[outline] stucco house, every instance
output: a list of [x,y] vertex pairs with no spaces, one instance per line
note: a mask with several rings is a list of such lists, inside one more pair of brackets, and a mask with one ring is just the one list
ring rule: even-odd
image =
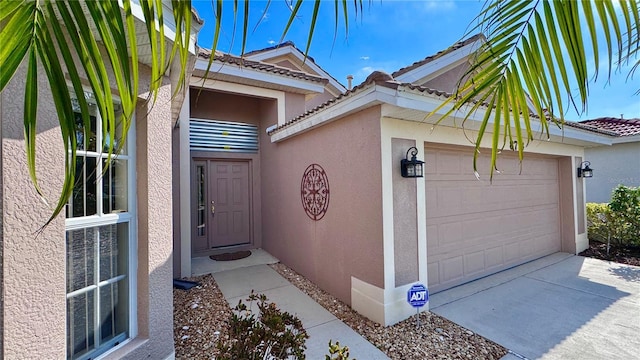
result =
[[[488,178],[488,156],[481,156],[481,179],[477,181],[472,169],[473,148],[467,138],[475,136],[482,110],[460,129],[460,119],[451,117],[434,127],[437,116],[426,118],[451,93],[483,36],[475,36],[390,74],[375,71],[362,84],[346,89],[291,43],[248,53],[244,57],[201,51],[196,63],[188,99],[182,109],[179,126],[174,130],[174,276],[190,276],[192,258],[223,252],[260,247],[374,321],[388,325],[409,317],[414,311],[406,302],[406,290],[417,281],[427,285],[434,293],[558,251],[577,253],[588,247],[585,223],[585,182],[575,172],[585,158],[585,147],[609,144],[607,135],[580,125],[551,130],[551,139],[529,143],[521,173],[517,156],[509,151],[501,153],[498,165],[501,170],[490,185]],[[401,175],[400,161],[411,155],[411,149],[424,163],[424,177],[406,178]],[[210,74],[203,74],[210,56],[215,57]]]
[[[466,137],[474,137],[482,110],[461,129],[454,116],[433,127],[436,117],[425,119],[449,94],[482,37],[476,36],[388,75],[377,71],[356,87],[345,87],[290,42],[239,56],[193,49],[194,68],[187,94],[172,99],[176,84],[170,68],[154,106],[150,106],[143,91],[126,152],[118,158],[120,165],[100,178],[91,177],[92,168],[100,170],[104,155],[96,148],[79,152],[88,170],[80,185],[84,196],[70,200],[68,216],[55,219],[38,237],[34,233],[52,211],[33,192],[26,167],[22,121],[22,82],[14,79],[0,96],[1,136],[2,310],[0,314],[2,354],[7,359],[38,358],[169,359],[173,357],[172,278],[192,275],[192,258],[243,249],[262,248],[371,319],[387,326],[414,314],[405,301],[407,288],[420,281],[434,293],[557,251],[576,253],[587,248],[584,183],[575,171],[585,158],[585,148],[611,143],[608,135],[585,126],[566,126],[564,131],[553,129],[550,141],[533,141],[527,148],[521,174],[516,156],[504,151],[498,164],[502,171],[490,185],[486,172],[477,181],[470,166],[473,150]],[[51,99],[43,92],[39,108],[38,151],[38,175],[50,198],[61,185],[64,160],[57,119]],[[424,164],[424,177],[403,178],[399,164],[413,152]],[[143,65],[141,90],[150,76]],[[144,34],[145,24],[138,18],[137,30]],[[480,170],[487,170],[488,159],[482,157]],[[207,61],[213,56],[213,66],[206,75]],[[95,143],[100,143],[101,132],[97,126]],[[25,76],[23,67],[15,79]]]
[[611,199],[612,191],[619,185],[631,186],[635,187],[640,186],[640,118],[628,119],[606,117],[583,121],[579,123],[607,134],[612,144],[585,148],[585,158],[592,163],[591,167],[597,170],[593,177],[587,181],[586,192],[587,202],[608,203]]
[[[154,105],[147,101],[151,62],[149,44],[140,44],[138,50],[140,65],[139,101],[124,153],[120,154],[109,172],[100,177],[106,156],[98,144],[102,143],[101,125],[92,125],[92,137],[85,148],[78,151],[76,191],[68,206],[66,219],[64,212],[40,233],[36,233],[52,213],[52,207],[42,202],[33,188],[27,168],[23,127],[25,62],[0,96],[1,138],[0,175],[2,185],[0,227],[1,282],[0,319],[0,358],[9,359],[165,359],[174,357],[173,332],[172,259],[171,138],[172,130],[182,105],[182,96],[171,97],[176,92],[178,63],[167,70]],[[64,149],[57,116],[45,75],[38,78],[39,98],[37,140],[37,174],[47,199],[56,199],[62,186],[64,166]],[[163,2],[167,40],[172,41],[175,31],[170,2]],[[138,38],[148,37],[140,6],[134,3],[135,29]],[[192,62],[195,55],[195,38],[201,22],[194,13],[191,44]],[[91,108],[93,122],[100,123],[95,104]],[[91,105],[91,93],[87,88],[87,98]]]

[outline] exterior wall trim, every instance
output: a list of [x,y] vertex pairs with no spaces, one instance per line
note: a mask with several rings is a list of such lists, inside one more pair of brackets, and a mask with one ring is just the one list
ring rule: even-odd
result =
[[278,142],[313,129],[339,119],[350,114],[379,104],[392,102],[395,95],[395,90],[380,86],[374,86],[357,93],[348,101],[342,102],[323,111],[321,111],[301,121],[294,123],[290,126],[280,130],[271,136],[271,142]]

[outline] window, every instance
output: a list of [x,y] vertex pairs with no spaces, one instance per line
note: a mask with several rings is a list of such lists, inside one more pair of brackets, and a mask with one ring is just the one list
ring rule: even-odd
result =
[[[67,299],[67,359],[85,359],[94,358],[135,335],[135,263],[136,255],[134,182],[129,175],[134,173],[133,132],[129,134],[128,143],[107,168],[107,157],[105,153],[111,140],[103,137],[99,113],[95,105],[91,104],[90,136],[85,138],[83,132],[84,125],[78,109],[76,120],[78,147],[76,165],[76,177],[73,192],[66,209]],[[118,146],[119,136],[115,136],[114,146]],[[92,96],[86,95],[90,102]]]

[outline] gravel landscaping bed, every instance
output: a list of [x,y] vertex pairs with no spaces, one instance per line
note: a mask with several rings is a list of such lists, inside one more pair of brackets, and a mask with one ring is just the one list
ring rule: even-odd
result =
[[[415,316],[392,326],[384,327],[371,321],[354,311],[350,307],[324,291],[308,280],[282,264],[269,265],[297,287],[393,359],[499,359],[507,353],[506,349],[472,332],[433,313],[420,313],[420,328],[416,328]],[[174,334],[176,359],[213,359],[217,353],[215,346],[218,339],[228,338],[228,330],[226,321],[231,314],[231,310],[211,275],[189,278],[201,284],[187,291],[174,289]]]
[[[364,317],[339,300],[324,291],[307,279],[282,264],[278,263],[270,266],[306,294],[385,353],[392,359],[500,359],[508,352],[505,348],[466,329],[444,318],[429,312],[420,313],[420,328],[416,328],[416,320],[415,316],[389,327],[384,327]],[[348,346],[349,344],[340,342],[340,344]]]
[[196,281],[201,284],[187,291],[178,289],[173,289],[174,301],[174,336],[176,359],[213,359],[218,352],[215,346],[218,339],[228,337],[228,326],[226,321],[233,313],[211,274],[187,279],[192,281]]

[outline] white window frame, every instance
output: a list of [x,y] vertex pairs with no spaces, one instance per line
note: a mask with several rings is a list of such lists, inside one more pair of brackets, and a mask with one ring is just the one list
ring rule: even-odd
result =
[[[136,165],[136,147],[135,114],[133,114],[129,131],[127,136],[126,155],[117,155],[127,160],[127,199],[128,211],[124,213],[117,213],[103,214],[102,196],[98,196],[96,205],[98,214],[88,216],[69,218],[65,219],[65,238],[68,231],[122,223],[128,223],[128,247],[127,251],[128,257],[128,309],[129,333],[128,337],[115,346],[97,355],[91,351],[78,359],[93,358],[97,360],[105,357],[123,346],[136,337],[138,333],[137,314],[137,272],[138,268],[137,235],[137,212]],[[101,141],[96,143],[96,151],[79,150],[76,154],[81,155],[88,154],[98,159],[97,164],[107,157],[103,153],[98,152]],[[96,137],[102,139],[101,117],[98,111],[96,115],[96,133],[101,135]],[[97,175],[96,188],[102,189],[102,177]],[[119,97],[113,96],[114,102],[120,102]],[[68,321],[65,314],[65,322]],[[65,288],[67,296],[72,293],[67,293]],[[64,339],[67,341],[67,334]],[[99,273],[99,268],[95,270]],[[100,326],[96,322],[95,326]]]

